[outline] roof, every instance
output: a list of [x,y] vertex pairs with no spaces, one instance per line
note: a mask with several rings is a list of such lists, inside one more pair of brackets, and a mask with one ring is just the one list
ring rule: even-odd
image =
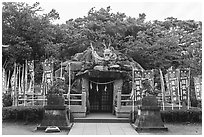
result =
[[[132,58],[116,50],[112,47],[104,48],[106,49],[100,48],[94,48],[93,48],[92,44],[91,47],[89,47],[84,51],[80,53],[76,53],[72,58],[71,60],[66,61],[61,64],[68,72],[70,66],[70,68],[71,72],[75,72],[76,76],[95,77],[110,77],[115,78],[122,77],[126,75],[125,72],[131,72],[133,68],[141,70],[144,70],[139,63],[135,62]],[[112,76],[113,73],[116,76]],[[59,71],[61,70],[56,70]]]

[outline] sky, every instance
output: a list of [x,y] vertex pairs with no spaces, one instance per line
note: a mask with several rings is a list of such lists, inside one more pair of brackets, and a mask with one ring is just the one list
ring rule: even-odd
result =
[[[146,21],[159,20],[163,20],[168,17],[174,17],[181,20],[192,20],[201,21],[202,19],[202,5],[201,0],[170,0],[172,1],[166,0],[142,0],[144,1],[132,0],[65,0],[38,0],[39,3],[40,1],[40,6],[43,8],[45,13],[47,13],[52,10],[50,9],[54,9],[59,13],[60,17],[60,20],[59,20],[54,23],[64,23],[68,20],[73,18],[74,19],[81,17],[87,16],[88,11],[94,6],[97,11],[101,8],[105,8],[109,6],[111,6],[111,12],[115,13],[120,12],[120,13],[124,13],[128,16],[134,17],[138,17],[140,13],[145,13],[146,15]],[[37,1],[28,1],[24,0],[23,2],[25,2],[31,4]]]

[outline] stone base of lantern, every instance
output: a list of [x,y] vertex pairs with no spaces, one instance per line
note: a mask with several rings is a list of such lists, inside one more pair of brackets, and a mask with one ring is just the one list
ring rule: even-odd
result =
[[156,97],[152,96],[147,96],[149,97],[144,97],[142,100],[142,106],[138,108],[138,114],[137,118],[133,124],[132,125],[134,129],[138,131],[155,130],[162,130],[166,131],[169,129],[165,127],[163,122],[161,118],[160,109],[161,108],[157,106],[157,101]]

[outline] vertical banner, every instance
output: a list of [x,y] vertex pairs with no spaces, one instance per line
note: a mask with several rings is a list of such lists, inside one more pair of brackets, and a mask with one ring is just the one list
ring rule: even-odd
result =
[[135,98],[136,100],[140,100],[142,97],[142,90],[141,92],[142,88],[141,82],[142,78],[142,70],[134,70],[134,71],[133,75],[134,73],[133,78],[133,89],[135,94]]
[[170,85],[169,87],[170,83],[168,79],[170,78],[168,78],[168,74],[169,73],[165,74],[165,78],[167,89],[165,93],[165,96],[170,96],[171,95],[170,90]]
[[21,75],[21,90],[24,96],[25,92],[25,87],[24,89],[25,85],[24,84],[25,80],[24,73],[24,63],[22,68]]
[[16,70],[15,83],[15,96],[14,94],[15,98],[15,103],[14,103],[16,107],[18,104],[18,87],[17,89],[18,85],[18,66],[16,64]]
[[142,80],[147,79],[150,83],[151,88],[153,89],[154,85],[154,74],[153,70],[133,70],[133,93],[131,93],[131,94],[135,93],[136,95],[135,96],[136,100],[138,100],[142,99],[143,96],[145,96],[145,92],[143,92],[142,81]]
[[28,61],[28,65],[27,63],[28,67],[28,71],[30,76],[30,80],[29,91],[32,96],[32,105],[34,105],[34,93],[35,95],[34,90],[34,60],[30,61]]
[[161,88],[162,96],[162,107],[164,111],[165,107],[165,105],[164,107],[165,103],[165,92],[164,81],[163,74],[161,69],[159,69],[160,75]]
[[62,80],[63,74],[62,67],[62,63],[61,61],[60,73],[60,77]]
[[7,79],[6,89],[7,93],[9,90],[10,78],[11,77],[10,74],[10,69],[9,71]]
[[21,67],[19,65],[18,70],[18,95],[22,95],[21,84],[21,75],[20,70],[21,72]]
[[166,75],[165,73],[166,88],[167,86],[165,93],[165,99],[167,102],[171,102],[171,97],[170,84],[168,76],[168,72]]
[[29,92],[32,94],[34,94],[34,60],[30,61],[28,61],[28,65],[27,63],[28,67],[28,70],[30,78]]
[[189,85],[190,82],[190,74],[189,76],[190,72],[189,73],[190,69],[188,68],[184,69],[183,67],[181,70],[180,68],[180,96],[181,94],[180,99],[183,101],[187,101],[188,99],[188,93],[190,86],[189,88],[190,84]]
[[27,63],[28,64],[26,59],[25,64],[25,75],[24,79],[25,77],[24,86],[24,105],[25,107],[27,103],[27,99],[28,87],[27,89],[28,85],[28,77],[27,77],[28,75],[27,70],[28,72],[28,67]]
[[[150,90],[154,91],[153,90],[154,86],[154,71],[152,70],[146,70],[142,71],[142,80],[143,80],[147,79],[148,81],[149,83],[150,81],[150,88],[149,86]],[[145,96],[145,92],[142,91],[142,97]]]
[[194,81],[195,91],[196,98],[197,100],[201,100],[202,98],[202,77],[200,74],[198,77],[194,77]]
[[178,75],[176,70],[168,70],[168,74],[167,78],[168,76],[169,88],[171,96],[172,103],[179,101],[178,100]]
[[43,69],[44,73],[43,71],[44,76],[45,90],[46,95],[47,93],[47,92],[52,85],[53,83],[53,62],[47,59],[43,64]]
[[27,79],[28,73],[27,74],[28,70],[27,59],[25,62],[25,94],[27,94],[28,88],[27,89],[28,85],[28,77]]
[[142,75],[142,79],[148,79],[148,81],[149,81],[151,86],[154,87],[154,74],[153,70],[144,70]]
[[25,88],[25,67],[24,63],[22,69],[21,82],[21,89],[23,93],[23,100],[24,98],[23,103],[25,107],[26,105],[26,100],[25,102],[26,97],[25,93],[26,95]]
[[4,94],[6,91],[6,73],[4,68],[2,68],[2,90]]
[[[68,63],[68,67],[69,67],[68,73],[69,73],[69,86],[68,86],[68,102],[69,102],[69,110],[71,110],[71,106],[70,106],[71,105],[71,102],[70,102],[70,94],[71,94],[71,64],[70,63]],[[70,111],[69,111],[69,118],[70,118]],[[82,89],[83,90],[83,89]],[[83,92],[83,91],[82,91]]]
[[15,69],[15,65],[14,64],[14,69],[13,73],[11,77],[11,86],[12,92],[12,96],[14,96],[15,84],[15,74],[16,76],[15,72],[16,73]]

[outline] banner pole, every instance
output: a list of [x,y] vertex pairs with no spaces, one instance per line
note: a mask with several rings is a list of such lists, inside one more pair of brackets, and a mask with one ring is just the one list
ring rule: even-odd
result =
[[22,70],[22,74],[21,83],[22,87],[21,88],[23,91],[23,103],[25,107],[25,86],[24,77],[25,79],[24,74],[24,72],[25,68],[24,70],[24,65],[23,63]]
[[13,93],[14,91],[13,96],[13,106],[15,106],[15,102],[16,90],[16,61],[14,64],[14,73],[13,71],[14,77],[14,90]]
[[6,73],[4,68],[2,68],[2,93],[5,93],[6,91],[6,87],[7,81],[6,83],[7,79]]
[[68,63],[69,69],[68,67],[69,78],[69,82],[68,93],[68,97],[69,111],[69,120],[70,118],[70,110],[71,112],[70,103],[70,99],[71,85],[71,67],[70,63]]
[[135,101],[134,103],[135,98],[134,100],[135,96],[134,91],[133,85],[134,87],[134,67],[132,67],[132,95],[133,93],[132,101],[133,105],[132,103],[132,112],[133,110],[132,114],[133,112],[132,116],[132,120],[134,120],[134,105]]
[[61,68],[60,77],[62,80],[62,61],[61,64]]
[[188,109],[190,109],[190,67],[189,69],[189,74],[188,87]]
[[16,78],[15,83],[16,83],[16,87],[15,90],[16,88],[16,92],[15,99],[16,97],[15,102],[15,106],[18,106],[18,94],[17,90],[18,86],[18,77],[19,67],[17,66],[16,74]]
[[34,83],[30,85],[32,86],[33,85],[33,90],[32,87],[31,88],[32,90],[32,104],[34,107],[34,95],[35,93],[34,88],[35,84],[34,79],[34,60],[32,60],[33,71],[32,69],[33,75],[32,73],[33,76],[32,82],[33,80],[33,82]]
[[6,88],[8,93],[9,90],[9,86],[10,82],[11,74],[10,70],[9,70],[7,82],[7,87]]
[[164,111],[165,109],[164,105],[165,97],[165,93],[164,84],[163,75],[161,69],[159,69],[160,75],[161,84],[162,96],[162,107]]
[[179,107],[179,111],[181,107],[180,94],[180,69],[177,69],[178,73],[177,82],[178,91],[178,95]]
[[44,66],[42,62],[41,61],[42,68],[43,66],[43,71],[41,85],[42,95],[43,101],[42,99],[42,104],[44,107],[44,99],[45,101],[44,94]]
[[25,104],[27,104],[27,59],[25,62],[25,99],[24,97],[25,100]]
[[19,96],[20,92],[21,94],[21,85],[20,72],[21,67],[19,65],[19,73],[18,77],[19,75],[18,84],[19,82],[18,89],[18,99],[17,104],[18,106]]

